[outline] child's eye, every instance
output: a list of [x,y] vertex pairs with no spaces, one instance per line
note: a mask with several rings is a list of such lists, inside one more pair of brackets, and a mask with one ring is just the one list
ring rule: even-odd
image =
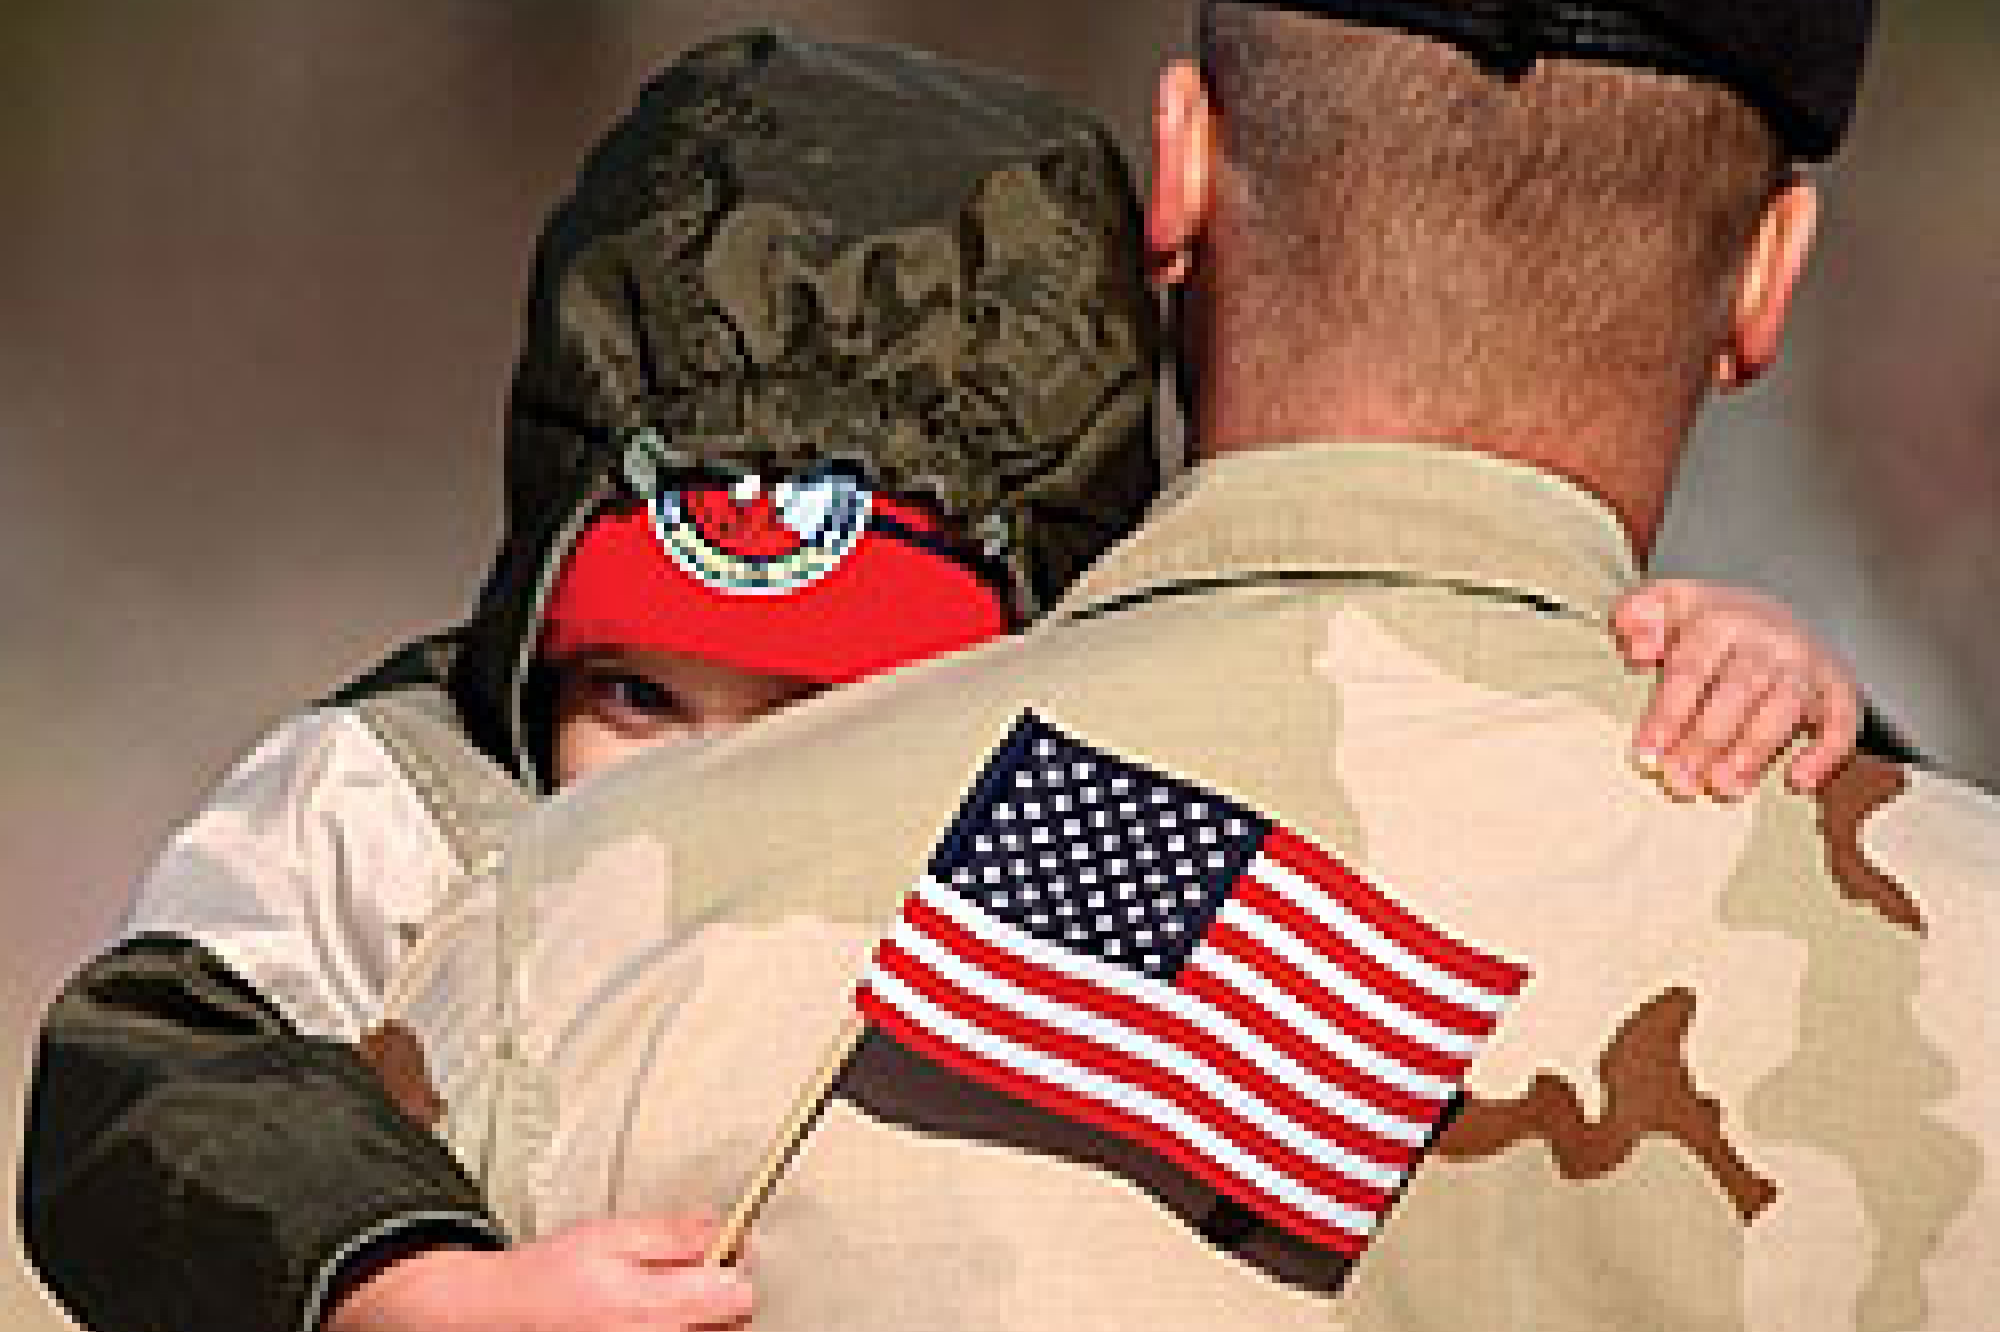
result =
[[620,671],[592,672],[589,682],[592,699],[597,711],[610,723],[626,730],[640,730],[685,719],[682,701],[672,689],[646,676]]

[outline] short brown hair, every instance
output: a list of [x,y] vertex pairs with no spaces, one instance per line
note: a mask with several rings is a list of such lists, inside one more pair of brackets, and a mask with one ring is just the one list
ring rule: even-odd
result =
[[1723,87],[1686,79],[1566,60],[1548,62],[1510,83],[1443,42],[1230,0],[1204,0],[1200,40],[1206,78],[1219,111],[1226,175],[1244,221],[1249,255],[1240,271],[1261,316],[1280,336],[1391,350],[1400,389],[1477,431],[1531,408],[1548,421],[1547,386],[1565,395],[1670,391],[1692,404],[1721,331],[1729,285],[1785,163],[1760,115]]

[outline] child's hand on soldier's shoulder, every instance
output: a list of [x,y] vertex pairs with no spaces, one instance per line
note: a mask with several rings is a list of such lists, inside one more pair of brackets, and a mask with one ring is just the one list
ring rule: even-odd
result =
[[387,1264],[351,1287],[321,1324],[322,1332],[673,1332],[746,1326],[753,1309],[752,1285],[740,1269],[704,1266],[701,1259],[720,1228],[707,1220],[628,1218],[584,1223],[509,1251],[488,1252],[454,1248],[425,1249]]
[[1621,651],[1632,666],[1658,668],[1661,677],[1635,735],[1634,760],[1678,797],[1689,800],[1705,792],[1727,801],[1741,800],[1788,747],[1803,734],[1813,737],[1788,765],[1787,778],[1794,791],[1811,792],[1822,786],[1853,753],[1861,730],[1861,691],[1843,658],[1813,637],[1782,602],[1749,590],[1690,580],[1669,579],[1646,584],[1620,600],[1612,624]]

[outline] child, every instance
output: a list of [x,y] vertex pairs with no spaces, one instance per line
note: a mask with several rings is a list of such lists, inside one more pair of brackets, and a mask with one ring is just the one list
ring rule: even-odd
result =
[[[377,1023],[384,989],[461,872],[485,866],[507,821],[530,801],[639,747],[742,722],[815,690],[975,642],[1029,619],[1135,520],[1159,487],[1149,421],[1156,343],[1129,182],[1104,131],[1027,86],[888,49],[822,46],[759,34],[704,46],[669,69],[599,148],[542,238],[509,416],[507,539],[469,625],[409,649],[329,703],[281,725],[176,837],[143,887],[125,939],[74,978],[48,1018],[30,1121],[23,1208],[28,1243],[52,1289],[93,1329],[482,1328],[609,1325],[612,1311],[644,1309],[664,1327],[725,1322],[748,1309],[739,1277],[690,1270],[701,1231],[678,1223],[612,1222],[497,1255],[503,1240],[468,1176],[435,1140],[420,1051]],[[1793,777],[1822,777],[1851,742],[1851,689],[1776,608],[1745,596],[1679,584],[1638,594],[1620,620],[1633,659],[1665,663],[1667,682],[1643,742],[1684,793],[1761,769],[1807,720],[1821,731]],[[774,104],[826,136],[773,134]],[[810,78],[764,78],[774,50]]]
[[606,510],[587,528],[566,560],[545,616],[540,653],[555,669],[553,775],[560,786],[649,744],[751,719],[825,687],[985,641],[1010,627],[1010,597],[1002,577],[920,502],[872,494],[860,476],[830,467],[770,485],[754,473],[729,486],[715,480],[669,489],[649,507],[628,504]]

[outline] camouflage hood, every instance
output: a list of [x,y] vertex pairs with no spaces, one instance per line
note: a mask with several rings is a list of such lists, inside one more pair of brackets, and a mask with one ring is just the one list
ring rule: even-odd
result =
[[508,420],[506,540],[451,670],[451,687],[475,740],[519,774],[530,775],[523,694],[545,597],[576,532],[601,502],[667,468],[782,473],[840,460],[860,469],[874,488],[932,501],[1006,571],[1024,619],[1048,604],[1095,556],[1134,525],[1160,484],[1151,418],[1156,338],[1132,186],[1113,140],[1097,122],[1025,83],[896,48],[825,43],[760,31],[703,45],[661,74],[593,152],[539,241]]

